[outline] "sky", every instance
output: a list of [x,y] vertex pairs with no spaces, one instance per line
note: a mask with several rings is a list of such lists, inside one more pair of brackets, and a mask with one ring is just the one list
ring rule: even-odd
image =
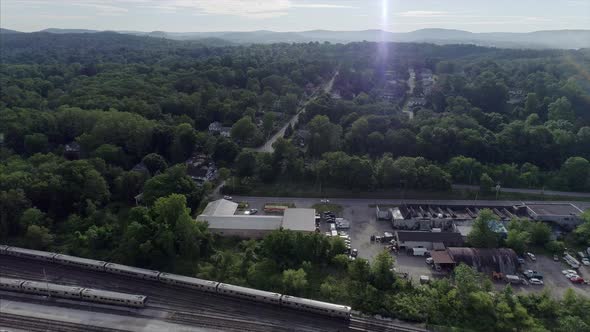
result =
[[474,32],[525,32],[541,30],[570,29],[590,29],[590,0],[0,0],[0,27],[28,32],[51,28],[69,28],[105,30],[161,31],[176,32],[233,31],[271,30],[276,31],[301,31],[318,29],[333,30],[354,30],[379,29],[396,32],[404,32],[427,28],[459,29]]

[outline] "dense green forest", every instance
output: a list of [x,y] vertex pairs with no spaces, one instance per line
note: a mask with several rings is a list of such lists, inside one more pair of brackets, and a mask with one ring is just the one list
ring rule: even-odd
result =
[[[590,300],[569,293],[561,300],[547,295],[514,295],[509,287],[502,293],[490,292],[491,286],[467,266],[458,267],[453,277],[425,286],[414,286],[391,271],[392,257],[383,253],[372,263],[362,259],[351,261],[344,253],[344,243],[319,234],[305,235],[280,230],[260,241],[240,241],[212,236],[205,224],[194,222],[194,214],[202,208],[215,183],[198,184],[188,175],[186,161],[196,154],[208,156],[218,167],[220,179],[234,178],[224,191],[244,193],[262,183],[299,182],[367,191],[400,187],[445,191],[453,183],[476,184],[487,190],[494,185],[590,191],[590,54],[588,50],[572,51],[503,50],[465,45],[392,44],[354,43],[345,45],[324,43],[223,46],[106,33],[65,35],[34,33],[0,36],[0,238],[3,242],[152,268],[352,305],[355,309],[440,326],[493,331],[590,331]],[[298,125],[275,143],[273,153],[252,152],[310,99]],[[412,69],[417,76],[431,75],[432,87],[419,80],[411,94],[406,87]],[[580,244],[590,245],[590,220],[574,233]],[[230,137],[209,132],[209,125],[216,122],[230,129]],[[404,110],[411,98],[424,98],[410,118]],[[321,94],[319,89],[335,75],[333,92]],[[530,231],[511,226],[512,238]]]

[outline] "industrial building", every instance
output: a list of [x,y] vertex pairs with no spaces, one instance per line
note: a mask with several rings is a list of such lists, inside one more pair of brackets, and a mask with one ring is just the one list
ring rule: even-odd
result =
[[[447,248],[448,255],[456,265],[463,263],[469,266],[476,268],[478,271],[487,273],[498,272],[505,274],[515,274],[518,266],[517,254],[512,249],[504,248],[493,249],[481,248],[455,247],[453,248]],[[449,261],[445,259],[441,264],[449,263]],[[437,263],[433,256],[436,265]]]
[[273,231],[282,228],[302,232],[311,232],[315,231],[315,209],[290,208],[286,209],[283,216],[269,215],[252,215],[236,214],[238,207],[237,203],[225,199],[221,199],[209,203],[203,212],[197,217],[197,221],[207,222],[211,231],[216,234],[224,236],[235,236],[243,238],[261,238]]
[[530,218],[537,221],[542,221],[555,223],[567,229],[572,229],[582,223],[581,215],[583,211],[575,205],[568,203],[529,203],[525,205]]
[[521,218],[545,222],[571,230],[582,222],[580,215],[584,212],[572,203],[533,203],[523,202],[519,204],[503,204],[493,205],[479,204],[475,202],[473,205],[455,204],[406,204],[398,207],[388,208],[376,207],[376,216],[378,220],[390,221],[394,229],[415,230],[429,230],[433,228],[439,228],[445,231],[457,231],[456,226],[460,224],[465,225],[473,221],[482,209],[490,209],[497,219],[498,226],[515,218]]
[[464,244],[463,238],[460,233],[452,232],[437,232],[415,231],[396,231],[394,236],[397,243],[398,248],[412,249],[413,248],[423,248],[431,250],[434,249],[443,249],[450,246],[459,247]]

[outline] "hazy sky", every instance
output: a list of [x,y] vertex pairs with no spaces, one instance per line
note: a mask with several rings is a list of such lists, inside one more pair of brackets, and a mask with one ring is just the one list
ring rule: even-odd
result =
[[35,31],[50,27],[106,30],[175,31],[193,32],[200,31],[248,31],[252,30],[297,31],[317,29],[342,30],[380,29],[403,32],[424,28],[442,28],[459,29],[477,32],[506,31],[521,32],[552,29],[590,29],[590,0],[0,0],[0,27],[24,31]]

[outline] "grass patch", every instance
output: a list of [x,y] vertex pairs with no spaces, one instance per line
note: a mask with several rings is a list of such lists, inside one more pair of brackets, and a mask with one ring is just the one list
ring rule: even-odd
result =
[[330,211],[336,213],[341,213],[343,209],[341,205],[329,203],[317,203],[319,204],[315,204],[311,207],[317,211],[315,212],[322,213],[328,211]]
[[283,207],[294,208],[296,207],[294,203],[290,202],[291,203],[276,203],[272,202],[264,204],[265,208],[271,206],[278,206]]
[[238,210],[244,210],[248,208],[249,206],[250,205],[246,202],[239,202],[238,205]]

